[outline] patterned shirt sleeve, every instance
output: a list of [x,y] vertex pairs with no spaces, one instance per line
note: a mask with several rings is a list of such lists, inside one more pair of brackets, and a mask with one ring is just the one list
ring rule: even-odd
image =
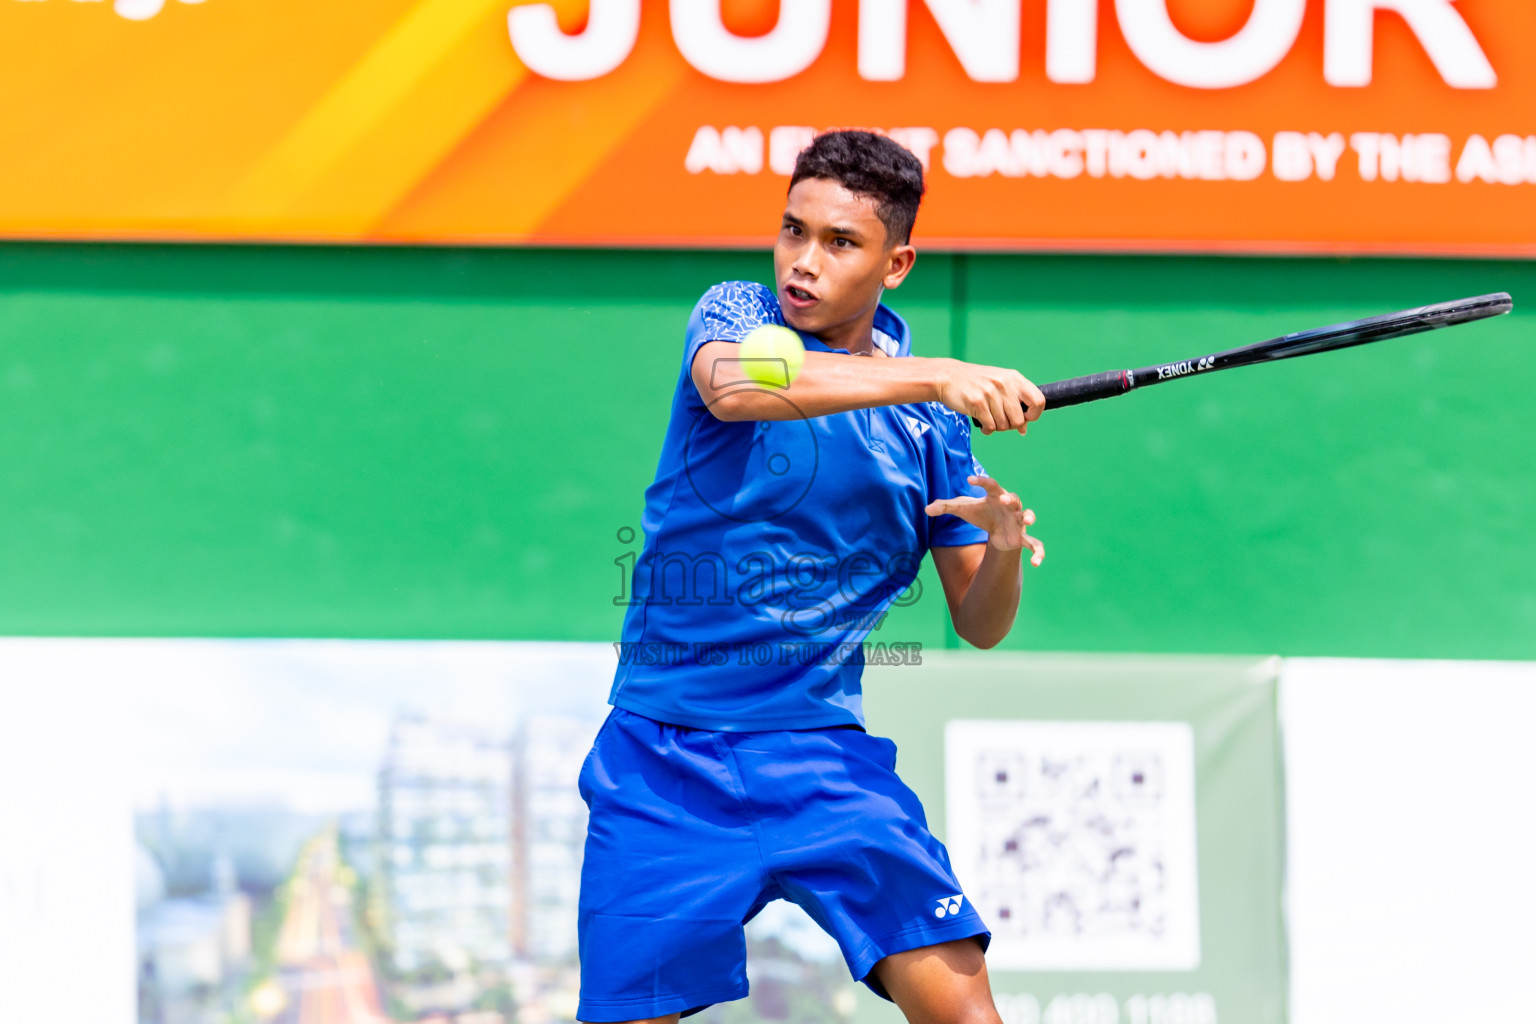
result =
[[[981,496],[986,493],[982,488],[969,484],[967,477],[988,475],[972,453],[970,424],[966,418],[944,406],[938,406],[937,419],[942,428],[944,465],[936,475],[947,493],[929,495],[930,500],[962,496]],[[950,547],[984,543],[988,540],[986,532],[953,515],[943,515],[934,521],[930,534],[930,547]]]
[[[715,340],[739,342],[750,331],[765,324],[784,324],[783,316],[773,295],[765,286],[754,282],[732,281],[713,286],[701,299],[697,308],[701,341]],[[690,329],[690,342],[694,332]]]
[[775,295],[765,286],[756,282],[732,281],[719,284],[707,290],[695,307],[688,323],[680,384],[685,394],[691,394],[693,399],[690,403],[703,406],[691,381],[692,364],[701,346],[712,341],[739,342],[752,330],[765,324],[785,324]]

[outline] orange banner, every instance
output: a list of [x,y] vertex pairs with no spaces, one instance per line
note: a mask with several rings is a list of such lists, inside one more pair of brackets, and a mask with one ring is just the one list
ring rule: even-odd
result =
[[925,159],[931,190],[917,225],[923,242],[963,248],[1536,254],[1536,8],[1525,0],[802,0],[368,0],[0,0],[0,234],[11,237],[666,245],[753,245],[772,232],[793,157],[817,129],[855,125],[890,132]]

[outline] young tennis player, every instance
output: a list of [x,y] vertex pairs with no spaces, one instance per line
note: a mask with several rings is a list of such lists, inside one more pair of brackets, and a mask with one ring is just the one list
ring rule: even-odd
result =
[[[774,252],[775,288],[735,281],[710,288],[692,313],[657,477],[645,496],[643,555],[636,565],[609,715],[581,772],[580,789],[591,811],[580,898],[581,997],[578,1018],[588,1022],[666,1020],[747,995],[743,925],[773,899],[793,900],[837,940],[853,976],[894,1001],[914,1024],[995,1024],[983,957],[989,934],[957,884],[943,846],[930,834],[919,799],[895,775],[895,744],[864,732],[861,699],[862,642],[932,554],[957,634],[978,647],[993,647],[1009,632],[1018,606],[1024,549],[1038,566],[1045,550],[1026,530],[1035,517],[973,461],[969,416],[984,430],[1025,430],[1045,405],[1039,389],[1013,370],[914,355],[907,324],[879,301],[914,268],[910,234],[924,189],[921,164],[885,136],[852,131],[823,134],[797,160]],[[788,325],[807,347],[802,370],[786,388],[753,384],[741,370],[737,342],[761,324]]]

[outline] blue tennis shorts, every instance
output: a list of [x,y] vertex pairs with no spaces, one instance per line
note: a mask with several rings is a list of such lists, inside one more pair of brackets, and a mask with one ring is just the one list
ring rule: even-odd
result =
[[961,893],[942,845],[930,834],[920,801],[895,775],[895,744],[854,727],[738,733],[679,728],[615,708],[605,722],[580,774],[580,791],[591,811],[580,894],[581,1022],[617,1022],[692,1011],[748,995],[744,925],[773,899],[791,899],[837,940],[852,975],[884,995],[868,976],[877,961],[894,953],[968,937],[990,938],[983,922]]

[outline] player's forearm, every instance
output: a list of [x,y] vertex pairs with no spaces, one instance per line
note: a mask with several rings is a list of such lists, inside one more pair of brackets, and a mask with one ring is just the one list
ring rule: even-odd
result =
[[938,398],[940,382],[953,360],[917,357],[899,358],[862,357],[808,351],[801,371],[788,388],[739,387],[746,375],[739,369],[735,343],[711,341],[699,350],[692,368],[692,378],[703,400],[718,419],[730,421],[781,420],[828,415],[857,409],[933,401]]
[[1002,551],[988,543],[981,561],[962,598],[952,610],[952,619],[957,634],[973,646],[984,649],[993,647],[1007,636],[1015,620],[1021,595],[1022,549]]

